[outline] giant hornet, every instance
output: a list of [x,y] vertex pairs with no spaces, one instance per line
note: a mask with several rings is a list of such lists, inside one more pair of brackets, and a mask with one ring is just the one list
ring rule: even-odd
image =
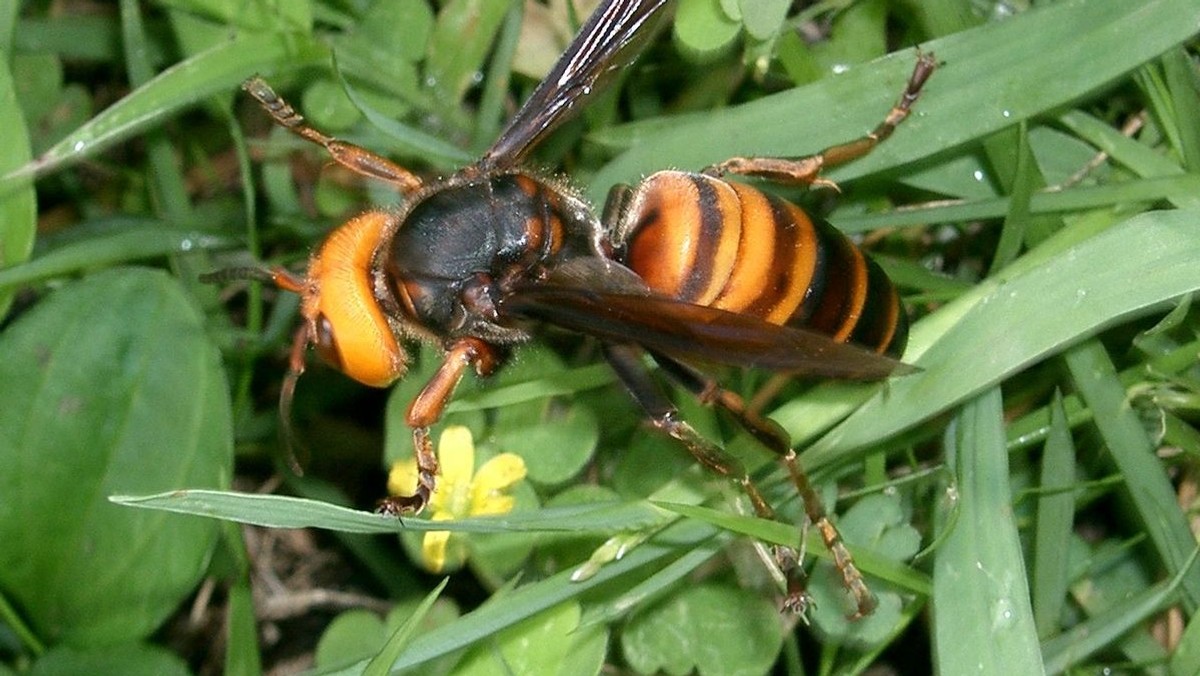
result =
[[[522,166],[532,149],[601,90],[615,72],[632,62],[669,0],[606,0],[595,10],[547,76],[480,160],[444,178],[424,179],[379,155],[316,131],[263,81],[254,77],[243,86],[282,127],[326,149],[333,160],[362,175],[392,185],[404,198],[399,207],[367,210],[331,232],[310,259],[302,278],[282,268],[228,271],[220,277],[262,278],[301,296],[303,323],[295,336],[280,402],[285,416],[310,343],[324,360],[365,385],[385,387],[405,375],[408,357],[402,343],[415,338],[442,346],[443,362],[407,409],[406,423],[412,430],[419,477],[415,494],[385,499],[380,509],[393,515],[421,512],[436,489],[438,465],[429,435],[467,369],[492,374],[511,347],[530,340],[541,323],[599,338],[605,358],[654,425],[682,443],[705,467],[742,485],[759,517],[771,519],[775,513],[738,462],[695,431],[651,379],[643,360],[647,353],[667,376],[705,402],[726,410],[749,432],[782,459],[857,603],[856,616],[871,612],[875,602],[801,468],[786,432],[693,366],[698,361],[836,379],[881,379],[908,368],[896,360],[905,345],[908,321],[891,280],[842,234],[789,202],[722,176],[733,174],[804,186],[827,184],[820,170],[866,155],[904,120],[936,63],[930,54],[921,55],[900,99],[872,133],[800,159],[734,158],[697,172],[659,171],[636,185],[612,188],[601,216],[563,182]],[[776,557],[795,572],[795,551],[777,547]],[[804,601],[795,579],[787,604],[797,609]]]

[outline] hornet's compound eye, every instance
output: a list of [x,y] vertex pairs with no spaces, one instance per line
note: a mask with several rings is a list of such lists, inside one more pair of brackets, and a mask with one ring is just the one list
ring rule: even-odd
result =
[[361,383],[376,387],[388,386],[404,374],[407,363],[407,356],[403,348],[396,339],[387,321],[381,316],[368,313],[330,313],[322,312],[316,318],[312,340],[316,351],[325,362]]
[[341,359],[333,329],[332,324],[326,316],[322,315],[317,318],[315,335],[313,339],[313,345],[320,358],[329,365],[340,370],[345,370]]

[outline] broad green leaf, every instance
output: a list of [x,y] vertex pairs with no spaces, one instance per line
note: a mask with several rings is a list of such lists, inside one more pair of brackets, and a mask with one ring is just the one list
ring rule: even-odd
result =
[[782,642],[782,627],[779,614],[772,604],[756,592],[710,583],[685,588],[660,603],[645,609],[633,617],[621,636],[622,651],[631,665],[640,673],[698,674],[702,676],[733,675],[749,676],[768,673]]
[[87,649],[81,649],[64,646],[55,648],[38,659],[26,673],[32,676],[73,676],[79,674],[121,674],[125,676],[187,676],[191,673],[183,659],[162,647],[146,644],[121,644]]
[[558,664],[557,676],[596,675],[602,674],[608,664],[610,637],[610,631],[602,625],[582,625],[569,637],[570,643],[568,652]]
[[524,458],[530,480],[542,484],[553,485],[563,483],[579,473],[595,451],[600,431],[595,414],[587,407],[568,404],[565,410],[554,402],[548,401],[532,408],[536,416],[518,415],[524,407],[505,407],[496,412],[496,444],[500,449],[516,453]]
[[305,88],[301,101],[301,106],[309,123],[315,128],[323,130],[323,133],[332,134],[348,129],[363,117],[336,82],[328,79],[318,79]]
[[675,41],[687,55],[698,62],[710,61],[716,58],[733,45],[741,30],[741,24],[729,18],[720,7],[717,0],[680,0],[673,25]]
[[376,653],[380,650],[387,638],[383,618],[371,611],[364,609],[353,609],[337,615],[326,627],[317,644],[315,652],[315,663],[318,669],[328,669],[359,661]]
[[[56,13],[49,17],[24,16],[20,20],[20,29],[12,37],[11,44],[19,53],[54,53],[65,59],[83,61],[110,61],[120,58],[119,26],[116,17],[111,14],[78,14],[70,15]],[[2,17],[4,24],[0,26],[0,34],[8,38],[6,27],[14,21],[22,3],[7,3],[0,6],[1,11],[11,11],[12,17]],[[163,50],[157,47],[151,56],[158,62],[162,62]],[[0,50],[7,45],[0,44]]]
[[29,133],[29,144],[35,155],[40,153],[91,117],[94,104],[86,88],[78,83],[64,84],[63,65],[60,56],[54,53],[37,52],[14,55],[11,66],[19,101],[22,108]]
[[[453,623],[462,617],[462,612],[454,601],[447,595],[441,595],[423,615],[420,633],[425,633]],[[398,603],[389,611],[385,620],[385,628],[393,634],[413,616],[424,600],[415,598]],[[440,659],[424,665],[419,669],[411,669],[404,672],[410,674],[434,674],[451,673],[452,667],[461,659],[461,653],[454,652],[446,655]]]
[[767,40],[779,33],[786,17],[790,3],[786,0],[740,0],[740,9],[742,22],[748,34],[756,40]]
[[830,27],[830,35],[828,40],[815,42],[810,48],[815,59],[826,73],[845,70],[849,65],[861,63],[880,56],[886,53],[889,39],[888,28],[888,9],[894,5],[884,0],[866,0],[853,3],[834,13]]
[[[415,599],[398,603],[382,618],[370,611],[359,609],[347,611],[337,616],[326,628],[317,645],[315,662],[319,671],[326,673],[356,663],[365,664],[364,660],[380,653],[389,637],[395,635],[414,615],[422,605]],[[453,622],[461,615],[457,607],[443,595],[421,617],[419,623],[422,632]],[[448,667],[457,661],[457,656],[449,656],[448,660],[425,666],[420,674],[448,674]]]
[[371,85],[363,94],[371,99],[373,105],[399,119],[401,111],[414,106],[429,113],[435,104],[419,82],[418,64],[425,54],[433,21],[433,13],[428,3],[405,0],[384,0],[372,3],[349,30],[331,37],[339,76],[353,81],[357,85]]
[[377,53],[371,60],[375,62],[386,62],[393,56],[409,63],[418,62],[425,56],[434,26],[434,16],[429,4],[407,0],[376,0],[365,12],[348,37],[349,41],[354,41],[356,48]]
[[685,477],[691,479],[690,484],[695,490],[693,498],[698,501],[703,499],[705,479],[696,472],[687,472],[695,463],[695,459],[666,434],[637,434],[626,444],[617,458],[611,484],[621,495],[642,497],[649,496],[669,482]]
[[449,165],[466,163],[473,158],[460,148],[436,136],[430,134],[410,125],[394,120],[373,105],[343,78],[342,86],[346,95],[371,123],[395,142],[402,151],[420,154],[430,160]]
[[[501,673],[526,674],[555,674],[580,642],[595,645],[589,638],[597,633],[604,634],[603,627],[591,627],[580,632],[581,609],[577,602],[566,602],[535,615],[497,634],[493,641],[481,644],[470,650],[455,670],[460,676],[484,676]],[[503,603],[503,599],[497,599],[496,603]]]
[[106,501],[112,493],[158,491],[187,486],[226,487],[232,465],[232,433],[227,388],[219,354],[204,332],[199,314],[172,278],[160,272],[117,268],[77,281],[52,293],[0,335],[0,399],[8,403],[0,409],[0,516],[0,587],[23,608],[42,639],[80,646],[134,640],[147,636],[180,604],[203,574],[218,532],[213,522],[121,508]]
[[577,394],[582,391],[607,385],[616,379],[608,364],[594,364],[552,373],[533,374],[527,381],[512,381],[505,383],[489,383],[488,387],[476,389],[456,397],[447,408],[448,413],[471,411],[492,408],[500,408],[557,396]]

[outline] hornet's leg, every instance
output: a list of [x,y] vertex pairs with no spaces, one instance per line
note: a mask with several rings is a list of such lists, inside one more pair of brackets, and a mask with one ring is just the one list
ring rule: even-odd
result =
[[707,168],[703,172],[717,177],[727,173],[759,177],[787,185],[830,187],[836,188],[836,184],[821,177],[820,172],[825,167],[840,165],[868,154],[880,143],[889,137],[900,123],[907,118],[925,83],[938,65],[932,53],[918,54],[918,59],[906,87],[898,101],[880,124],[873,130],[863,137],[827,148],[811,156],[796,158],[735,157]]
[[355,172],[365,176],[387,182],[406,194],[413,192],[421,187],[422,181],[414,174],[387,159],[358,146],[332,138],[307,125],[303,117],[294,110],[290,104],[276,94],[265,81],[256,76],[243,83],[243,89],[253,96],[272,117],[276,123],[303,138],[324,147],[335,161]]
[[872,612],[876,605],[876,601],[856,566],[837,529],[828,517],[819,497],[802,467],[787,435],[777,424],[747,409],[742,397],[721,387],[711,378],[691,367],[659,353],[651,352],[655,360],[671,378],[690,391],[704,404],[719,406],[732,414],[740,424],[766,447],[779,456],[787,468],[794,484],[802,499],[808,520],[817,528],[841,575],[845,587],[854,597],[857,609],[850,618],[858,619]]
[[439,420],[457,385],[469,367],[473,366],[480,375],[490,374],[496,366],[496,355],[491,347],[478,339],[466,338],[454,342],[448,350],[441,365],[410,405],[407,413],[406,422],[413,431],[414,451],[417,463],[418,485],[412,496],[394,496],[383,499],[377,508],[379,512],[390,515],[415,514],[422,511],[435,491],[439,466],[430,435],[430,427]]
[[[760,518],[774,520],[775,514],[740,462],[723,451],[720,447],[703,437],[689,424],[681,418],[677,409],[655,385],[639,359],[641,352],[635,345],[604,345],[604,356],[635,399],[642,407],[651,423],[682,443],[697,460],[712,472],[736,482],[749,497],[756,515]],[[783,606],[788,611],[802,612],[808,603],[799,566],[799,556],[793,548],[773,544],[772,553],[787,578],[787,594]]]

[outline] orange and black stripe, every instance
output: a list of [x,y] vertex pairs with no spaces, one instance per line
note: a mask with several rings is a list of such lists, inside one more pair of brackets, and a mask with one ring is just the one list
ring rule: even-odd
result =
[[796,205],[746,185],[696,173],[665,171],[653,174],[635,188],[620,227],[622,261],[643,279],[652,290],[671,298],[759,317],[775,324],[804,327],[890,355],[899,355],[907,336],[907,320],[894,285],[848,238],[823,221],[815,221]]

